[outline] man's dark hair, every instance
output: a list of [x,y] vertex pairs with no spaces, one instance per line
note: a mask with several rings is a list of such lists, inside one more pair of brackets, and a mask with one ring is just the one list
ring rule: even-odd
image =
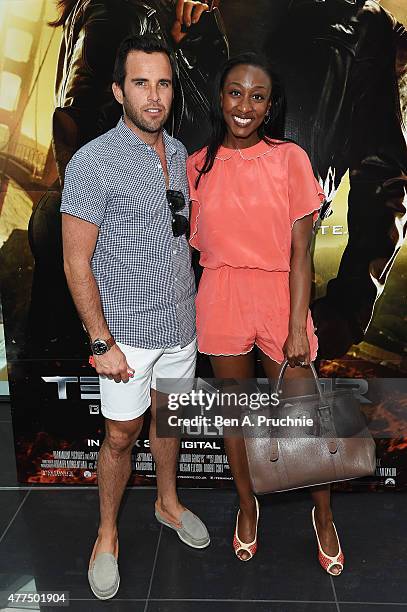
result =
[[170,61],[172,70],[173,78],[174,80],[176,72],[174,61],[170,49],[158,36],[148,33],[143,35],[132,35],[127,37],[121,42],[117,51],[113,73],[113,82],[117,83],[123,91],[126,72],[125,67],[128,54],[132,51],[141,51],[145,53],[163,53],[167,55]]

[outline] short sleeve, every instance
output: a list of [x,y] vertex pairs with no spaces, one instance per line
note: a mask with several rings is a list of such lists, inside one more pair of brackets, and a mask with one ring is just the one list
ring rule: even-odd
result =
[[198,220],[200,212],[200,204],[196,187],[195,188],[195,183],[198,172],[196,166],[198,162],[196,153],[188,158],[187,163],[187,172],[191,202],[190,217],[190,236],[189,243],[195,248],[199,250],[198,231]]
[[102,223],[105,213],[107,200],[107,195],[105,185],[103,178],[91,159],[88,154],[80,150],[71,159],[66,168],[64,185],[60,210],[61,212],[69,214],[94,224],[99,227]]
[[313,223],[317,221],[319,211],[326,197],[314,174],[308,155],[300,146],[291,147],[288,160],[289,209],[291,228],[296,221],[312,213],[313,213]]

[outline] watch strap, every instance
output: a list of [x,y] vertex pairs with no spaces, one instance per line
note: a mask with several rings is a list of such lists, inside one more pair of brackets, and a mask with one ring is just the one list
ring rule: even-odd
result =
[[112,346],[116,344],[116,342],[113,336],[111,335],[106,340],[101,338],[97,338],[91,341],[90,344],[92,352],[94,351],[94,345],[96,342],[101,341],[105,343],[107,347],[107,350],[109,350]]
[[109,350],[116,342],[112,335],[106,340],[105,341],[107,345]]

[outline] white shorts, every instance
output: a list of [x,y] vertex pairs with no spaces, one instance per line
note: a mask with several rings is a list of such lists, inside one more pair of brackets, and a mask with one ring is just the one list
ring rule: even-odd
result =
[[[193,387],[193,378],[195,374],[196,362],[196,338],[191,343],[183,348],[179,346],[160,349],[146,349],[133,347],[117,342],[119,347],[125,355],[128,363],[135,371],[134,376],[127,383],[121,382],[117,383],[113,380],[99,375],[101,402],[101,411],[104,417],[118,421],[124,421],[131,420],[140,416],[147,410],[151,403],[150,389],[157,389],[157,379],[165,379],[161,382],[158,390],[166,393],[175,392],[190,392]],[[168,379],[174,379],[175,387],[164,389],[163,385],[168,384]]]

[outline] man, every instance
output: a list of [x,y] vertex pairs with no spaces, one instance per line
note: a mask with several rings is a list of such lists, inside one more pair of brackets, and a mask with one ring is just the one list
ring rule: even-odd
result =
[[196,354],[194,297],[195,288],[187,239],[189,195],[186,174],[186,148],[162,128],[170,113],[173,96],[173,71],[168,48],[152,34],[125,38],[118,51],[114,71],[113,94],[123,108],[123,117],[114,128],[81,148],[73,157],[67,167],[61,207],[64,263],[68,285],[80,317],[89,335],[96,369],[100,376],[101,408],[106,420],[106,436],[99,454],[98,473],[100,500],[100,526],[89,567],[89,580],[93,593],[102,600],[114,596],[119,587],[117,515],[123,492],[131,472],[130,452],[142,428],[143,415],[151,403],[150,447],[156,464],[158,497],[155,506],[157,520],[177,531],[180,539],[194,548],[204,548],[210,541],[206,528],[199,518],[183,507],[177,497],[175,481],[179,441],[175,439],[156,439],[157,379],[177,379],[187,386],[194,375]]
[[110,81],[116,52],[120,42],[127,36],[150,32],[160,38],[175,54],[177,61],[178,85],[168,127],[173,135],[192,148],[201,142],[202,132],[206,129],[208,118],[211,81],[220,63],[227,58],[227,45],[216,1],[206,3],[190,0],[62,0],[59,4],[62,10],[60,17],[53,25],[64,26],[56,76],[55,93],[56,106],[53,117],[53,146],[60,180],[63,184],[65,166],[75,151],[88,141],[111,128],[117,123],[121,110],[112,95]]

